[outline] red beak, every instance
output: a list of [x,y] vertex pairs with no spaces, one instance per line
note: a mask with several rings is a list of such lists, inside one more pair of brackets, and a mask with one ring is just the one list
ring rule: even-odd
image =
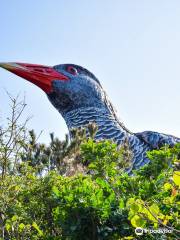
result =
[[55,80],[60,80],[64,81],[68,80],[68,77],[58,72],[52,67],[40,65],[33,64],[19,63],[12,62],[10,63],[0,63],[0,67],[1,67],[25,79],[31,82],[39,87],[45,92],[48,94],[48,93],[52,92],[52,81]]

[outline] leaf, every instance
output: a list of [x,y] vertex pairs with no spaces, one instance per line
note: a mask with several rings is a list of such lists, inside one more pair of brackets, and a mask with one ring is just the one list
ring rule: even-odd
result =
[[167,225],[168,221],[166,218],[163,222],[163,225]]
[[90,163],[88,166],[89,169],[96,169],[96,164],[94,163]]
[[180,171],[174,171],[173,178],[174,183],[179,187],[180,187]]
[[19,227],[20,232],[24,230],[23,229],[25,228],[25,226],[22,222],[21,224],[20,222]]
[[166,215],[163,220],[163,224],[166,225],[167,225],[167,224],[171,218],[172,219],[173,219],[172,216],[170,216]]
[[135,202],[135,198],[129,198],[126,204],[126,206],[127,208],[131,206],[131,204]]
[[14,222],[19,218],[17,217],[19,216],[15,215],[10,219]]
[[33,222],[32,227],[34,227],[37,231],[40,236],[43,236],[43,233],[40,229],[36,223],[37,222]]
[[155,204],[152,204],[149,208],[152,213],[152,214],[157,215],[158,215],[159,211],[159,209],[158,205],[154,203]]
[[53,193],[58,197],[59,197],[59,191],[57,187],[55,186],[53,186],[52,189]]
[[130,210],[131,208],[131,211],[135,213],[139,211],[139,205],[136,203],[134,203],[132,204]]
[[125,205],[123,199],[121,197],[119,204],[119,208],[122,209],[126,206]]
[[165,188],[163,189],[167,191],[172,188],[172,185],[169,183],[165,183],[163,187]]
[[136,215],[131,219],[131,223],[133,227],[143,227],[145,225],[146,221],[139,216],[137,215]]
[[130,240],[135,238],[133,236],[130,236],[122,238],[125,240]]
[[154,204],[153,204],[149,207],[149,211],[147,211],[147,213],[149,220],[153,221],[153,223],[156,223],[157,221],[156,216],[157,218],[159,213],[159,209],[158,205]]
[[6,222],[5,227],[8,232],[11,228],[11,225],[8,223],[7,224]]
[[97,178],[96,179],[97,184],[101,186],[101,187],[105,187],[109,185],[105,182],[106,181],[99,177]]
[[171,216],[166,215],[164,218],[163,223],[165,225],[170,221],[168,220],[172,219],[174,218],[170,215]]

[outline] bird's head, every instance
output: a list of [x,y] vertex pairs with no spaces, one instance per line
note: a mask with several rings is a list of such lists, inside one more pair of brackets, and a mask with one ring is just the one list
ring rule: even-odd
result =
[[4,68],[9,71],[27,80],[41,88],[48,96],[48,97],[51,102],[61,113],[65,113],[79,108],[88,107],[100,107],[104,104],[105,98],[105,94],[98,79],[88,70],[80,66],[72,64],[62,64],[51,67],[47,66],[31,64],[21,63],[0,63],[0,67]]

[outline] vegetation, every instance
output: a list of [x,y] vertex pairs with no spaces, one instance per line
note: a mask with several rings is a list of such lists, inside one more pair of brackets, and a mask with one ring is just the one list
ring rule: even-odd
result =
[[[72,131],[73,140],[70,142],[66,135],[65,141],[60,141],[51,134],[51,140],[49,145],[38,143],[34,131],[26,131],[26,123],[19,124],[19,120],[25,106],[24,102],[20,102],[16,99],[11,98],[12,106],[12,115],[7,121],[7,125],[0,128],[0,172],[1,176],[0,187],[0,239],[10,240],[45,239],[79,240],[134,239],[177,239],[180,232],[178,214],[180,200],[179,199],[180,173],[179,169],[180,149],[180,143],[172,148],[165,146],[159,150],[153,151],[148,153],[150,164],[134,172],[131,177],[124,171],[129,165],[132,154],[126,142],[119,150],[115,143],[106,140],[98,142],[93,141],[93,137],[97,129],[95,125],[88,126],[88,130],[82,129]],[[137,235],[134,230],[138,227],[145,229],[143,235]],[[90,138],[85,137],[85,132],[89,131]]]

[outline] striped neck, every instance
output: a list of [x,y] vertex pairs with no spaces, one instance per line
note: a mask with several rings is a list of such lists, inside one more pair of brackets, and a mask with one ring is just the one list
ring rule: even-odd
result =
[[111,139],[120,144],[131,135],[123,125],[118,120],[117,122],[117,118],[113,115],[106,109],[92,107],[88,107],[86,108],[81,108],[71,111],[68,112],[64,114],[63,115],[69,130],[72,128],[77,128],[81,126],[85,126],[91,122],[95,122],[98,126],[98,130],[95,137],[97,139]]
[[146,156],[146,151],[151,149],[142,141],[127,129],[126,129],[124,125],[120,122],[115,114],[111,114],[108,109],[102,108],[86,107],[88,108],[81,108],[62,114],[65,120],[69,130],[72,128],[84,127],[91,122],[95,122],[98,126],[98,130],[96,134],[95,139],[99,140],[102,139],[111,139],[119,145],[123,144],[125,140],[128,141],[131,150],[133,154],[132,160],[132,166],[126,171],[130,173],[133,168],[138,168],[145,164],[149,161]]

